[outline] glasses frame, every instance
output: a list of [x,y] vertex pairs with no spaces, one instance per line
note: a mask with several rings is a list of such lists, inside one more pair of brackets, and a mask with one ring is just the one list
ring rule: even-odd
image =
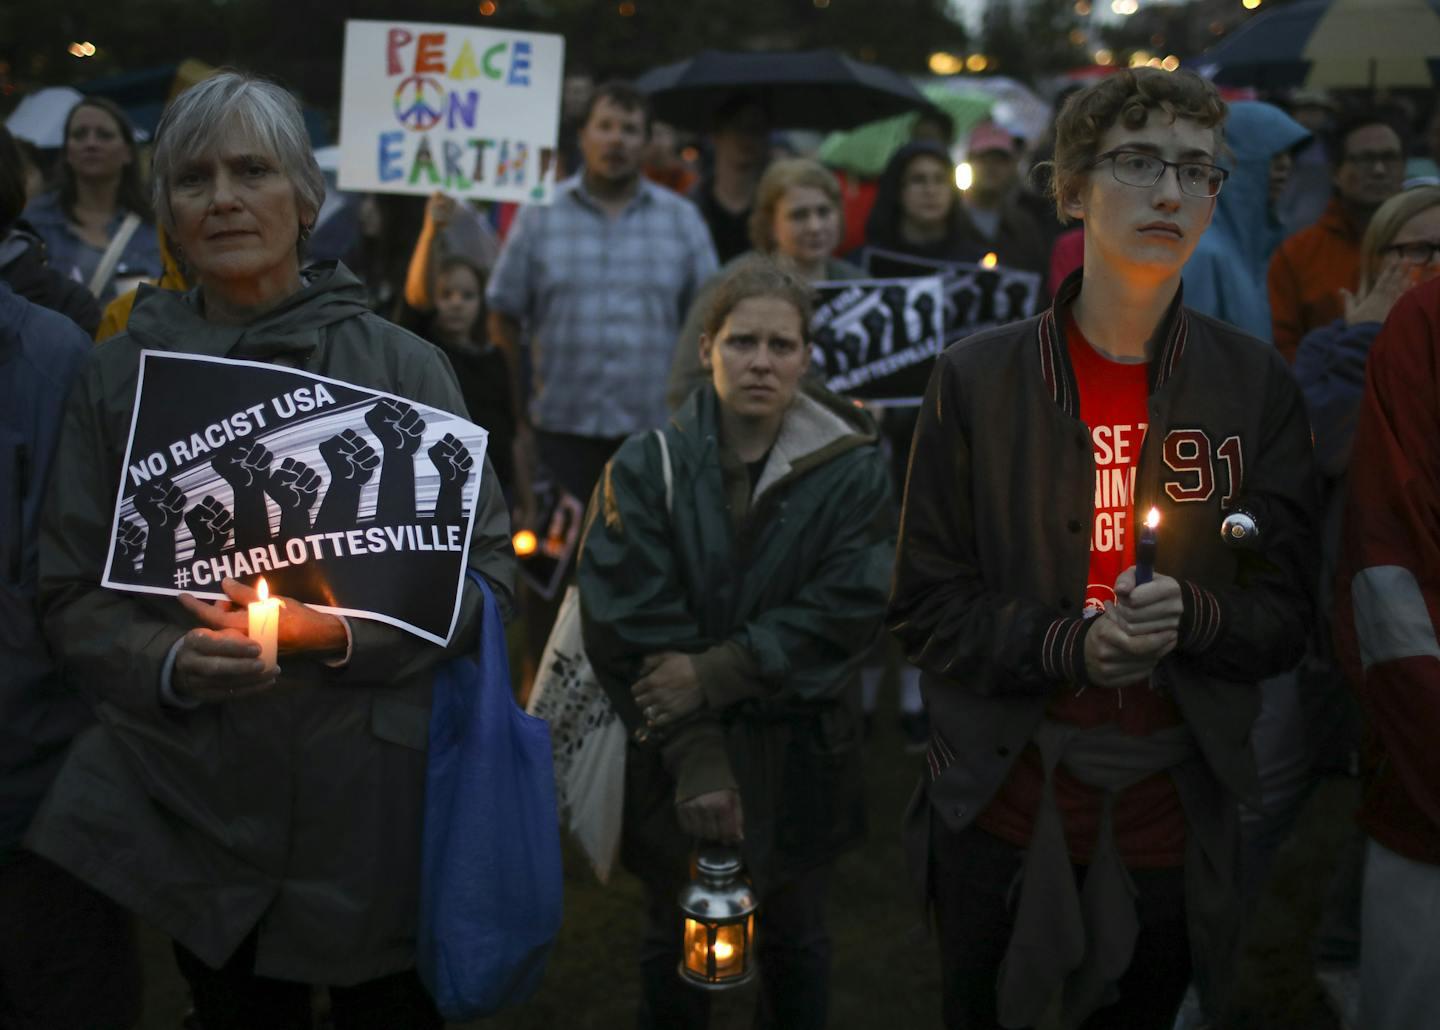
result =
[[1390,169],[1404,166],[1406,162],[1406,157],[1403,151],[1360,151],[1352,154],[1345,154],[1340,160],[1339,164],[1351,164],[1360,167],[1369,167],[1380,166]]
[[[1093,169],[1106,160],[1110,160],[1112,174],[1117,182],[1128,187],[1140,189],[1149,189],[1158,184],[1168,170],[1172,168],[1176,169],[1176,179],[1180,190],[1184,195],[1198,199],[1213,199],[1218,196],[1230,174],[1228,170],[1216,165],[1201,161],[1192,161],[1173,162],[1147,152],[1125,148],[1118,148],[1098,155],[1090,163],[1089,168]],[[1146,185],[1140,185],[1122,180],[1116,171],[1115,158],[1123,155],[1132,155],[1159,162],[1161,167],[1153,181]],[[1196,194],[1187,189],[1183,178],[1179,173],[1180,167],[1194,165],[1205,167],[1219,173],[1220,181],[1213,194]]]

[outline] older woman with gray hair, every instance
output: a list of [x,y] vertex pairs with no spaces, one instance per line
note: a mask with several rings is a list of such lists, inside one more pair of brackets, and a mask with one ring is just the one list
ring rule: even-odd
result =
[[[475,647],[482,599],[467,582],[456,630],[445,648],[370,619],[342,619],[290,599],[280,626],[278,666],[265,667],[244,629],[251,588],[226,579],[224,602],[118,592],[100,587],[143,349],[278,363],[461,414],[465,402],[440,351],[368,312],[360,281],[335,262],[301,269],[300,253],[325,191],[295,100],[278,85],[225,71],[183,93],[160,121],[153,163],[156,213],[200,284],[188,294],[142,290],[125,332],[92,351],[68,406],[42,533],[40,587],[45,626],[69,683],[92,701],[99,723],[78,740],[31,832],[28,845],[170,934],[204,1028],[310,1027],[311,986],[327,985],[336,1028],[440,1027],[440,1019],[414,972],[422,807],[431,680],[439,662]],[[486,463],[467,558],[508,605],[514,568],[506,509]]]

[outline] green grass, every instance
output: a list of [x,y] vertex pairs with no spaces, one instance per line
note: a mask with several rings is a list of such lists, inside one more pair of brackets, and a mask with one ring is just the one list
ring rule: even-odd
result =
[[[919,930],[919,912],[904,874],[899,836],[899,821],[922,766],[921,759],[903,754],[893,717],[882,714],[867,753],[867,791],[872,833],[864,846],[839,860],[831,887],[830,928],[835,945],[830,1024],[836,1028],[907,1030],[939,1027],[939,974],[933,941]],[[1259,905],[1246,949],[1233,1013],[1222,1025],[1235,1030],[1331,1030],[1335,1027],[1311,972],[1308,943],[1319,914],[1337,845],[1347,825],[1357,797],[1353,782],[1334,780],[1323,783],[1303,812],[1295,835],[1277,859],[1272,884]],[[566,849],[565,920],[539,993],[531,1001],[496,1018],[466,1026],[516,1030],[607,1030],[632,1026],[638,989],[635,962],[642,925],[639,883],[621,870],[607,887],[600,886],[577,853]],[[185,1006],[185,994],[164,939],[152,931],[145,934],[147,1001],[143,1030],[175,1030]],[[711,1025],[717,1030],[751,1027],[754,991],[742,989],[717,998]],[[882,713],[893,713],[893,696],[881,693]]]

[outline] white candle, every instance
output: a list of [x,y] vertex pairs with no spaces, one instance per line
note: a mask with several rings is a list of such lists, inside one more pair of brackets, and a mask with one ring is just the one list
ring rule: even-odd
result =
[[260,657],[266,669],[274,668],[277,663],[278,631],[279,612],[284,603],[279,599],[268,597],[268,587],[265,580],[262,576],[257,585],[258,600],[248,604],[248,636],[259,644],[261,649]]

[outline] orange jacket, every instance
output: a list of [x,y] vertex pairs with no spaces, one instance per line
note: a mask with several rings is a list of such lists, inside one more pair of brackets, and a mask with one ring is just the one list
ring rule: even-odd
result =
[[1358,286],[1361,232],[1343,210],[1338,199],[1333,198],[1318,221],[1284,240],[1271,258],[1268,271],[1268,288],[1274,344],[1286,361],[1292,363],[1301,340],[1310,330],[1330,323],[1344,315],[1343,301],[1339,292],[1342,288],[1353,292]]
[[[95,333],[95,342],[99,343],[125,330],[132,309],[138,293],[137,287],[116,298],[106,306],[102,319]],[[169,242],[165,230],[157,229],[163,265],[163,275],[155,285],[159,288],[183,292],[190,288],[190,284]]]

